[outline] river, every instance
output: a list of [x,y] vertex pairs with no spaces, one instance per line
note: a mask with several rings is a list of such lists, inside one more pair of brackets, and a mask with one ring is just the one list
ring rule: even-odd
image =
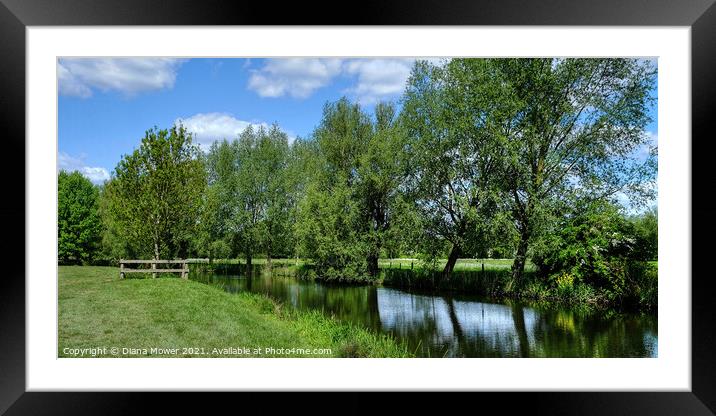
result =
[[218,286],[232,293],[243,291],[265,294],[282,303],[298,309],[318,309],[341,320],[355,323],[376,332],[387,333],[406,343],[412,353],[421,357],[656,357],[658,348],[657,316],[611,312],[588,313],[577,310],[533,305],[511,301],[500,302],[480,297],[451,294],[414,293],[394,288],[375,286],[340,286],[276,276],[264,273],[253,276],[201,275],[194,279]]

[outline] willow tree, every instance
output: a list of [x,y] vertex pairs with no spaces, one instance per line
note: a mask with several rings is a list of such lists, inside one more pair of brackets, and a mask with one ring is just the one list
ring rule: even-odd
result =
[[360,159],[365,151],[373,132],[370,117],[361,109],[360,105],[351,103],[345,97],[335,102],[329,102],[324,106],[322,119],[314,133],[314,137],[318,144],[321,153],[325,159],[327,171],[325,178],[328,182],[343,181],[349,187],[354,184]]
[[214,141],[206,155],[206,165],[208,185],[204,198],[204,206],[202,212],[200,231],[197,239],[202,250],[208,255],[210,259],[228,257],[232,255],[233,231],[232,215],[236,211],[237,199],[238,194],[236,176],[238,153],[238,141],[229,142],[225,139],[221,141]]
[[507,100],[495,67],[487,60],[452,60],[444,65],[434,65],[424,61],[417,62],[413,70],[405,93],[403,115],[409,138],[405,150],[407,157],[407,187],[423,217],[428,241],[447,241],[450,245],[449,257],[443,271],[445,277],[451,273],[459,257],[467,250],[473,251],[476,245],[489,245],[494,235],[501,202],[501,182],[505,156],[505,138],[500,131],[500,123],[503,117],[501,103]]
[[367,261],[368,273],[372,276],[377,276],[379,271],[378,262],[381,251],[386,245],[392,242],[386,240],[396,237],[397,233],[389,233],[400,199],[399,188],[403,175],[403,167],[401,154],[404,146],[405,130],[397,118],[394,105],[386,103],[378,103],[375,108],[375,118],[371,135],[358,161],[356,191],[363,218],[362,224],[365,228],[362,233],[367,245]]
[[254,157],[255,161],[254,168],[257,174],[263,178],[262,190],[264,206],[261,219],[262,231],[259,242],[262,249],[266,254],[269,267],[273,257],[290,255],[292,248],[292,240],[290,236],[290,221],[291,209],[294,204],[293,200],[295,196],[293,191],[290,187],[291,183],[288,173],[290,151],[287,134],[274,125],[265,132],[258,142]]
[[269,128],[260,127],[256,129],[249,127],[243,131],[235,143],[236,153],[233,178],[235,186],[235,194],[232,199],[233,210],[229,217],[232,232],[246,258],[246,262],[250,267],[254,253],[265,252],[269,262],[275,253],[285,254],[288,250],[289,211],[291,194],[288,189],[286,175],[289,152],[288,136],[275,125]]
[[140,256],[152,256],[155,260],[165,256],[186,255],[198,222],[206,179],[206,175],[199,148],[192,144],[191,135],[180,125],[167,130],[152,129],[147,131],[138,149],[123,157],[115,169],[114,176],[106,185],[103,215],[107,216],[105,223],[112,227],[113,235],[121,240],[126,252]]
[[498,77],[508,99],[499,102],[502,126],[500,134],[506,138],[505,149],[509,152],[504,184],[511,197],[511,206],[515,228],[519,234],[519,242],[513,266],[513,278],[518,282],[522,277],[530,243],[545,232],[556,207],[567,198],[610,199],[621,193],[637,200],[650,195],[656,170],[655,153],[641,158],[638,151],[649,144],[649,138],[643,130],[650,120],[648,113],[655,84],[656,69],[647,61],[632,59],[499,59],[491,62],[499,71]]
[[294,227],[300,250],[314,261],[321,277],[331,280],[356,279],[364,277],[367,270],[367,244],[364,237],[365,221],[357,190],[360,162],[373,133],[370,117],[356,104],[350,103],[345,97],[337,101],[325,104],[321,122],[314,132],[315,148],[314,160],[311,165],[315,172],[309,173],[311,181],[305,185],[302,198],[298,205],[297,222]]

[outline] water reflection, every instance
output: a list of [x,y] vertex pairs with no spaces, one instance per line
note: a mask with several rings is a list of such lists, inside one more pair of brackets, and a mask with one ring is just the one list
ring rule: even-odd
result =
[[295,308],[321,310],[342,320],[361,325],[375,331],[389,333],[406,342],[418,356],[431,357],[656,357],[658,348],[657,317],[614,313],[586,314],[574,310],[533,307],[516,302],[497,303],[475,297],[458,297],[411,293],[393,288],[366,286],[334,286],[311,282],[300,282],[290,278],[259,274],[250,278],[235,276],[203,276],[198,278],[208,283],[220,285],[230,292],[246,291],[265,294]]

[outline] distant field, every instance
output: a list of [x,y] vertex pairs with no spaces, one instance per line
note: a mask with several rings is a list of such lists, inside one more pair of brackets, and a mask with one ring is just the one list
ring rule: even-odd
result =
[[[277,258],[271,260],[272,264],[279,264],[300,265],[305,264],[308,262],[304,259],[286,258]],[[246,264],[246,258],[240,258],[238,259],[234,258],[228,259],[213,259],[213,262],[219,263],[232,264]],[[252,258],[252,264],[257,265],[262,265],[268,263],[266,258]],[[206,260],[204,259],[189,259],[192,260]]]
[[[483,263],[486,270],[488,269],[492,270],[509,269],[513,263],[514,259],[459,259],[456,264],[455,270],[481,270]],[[379,267],[384,269],[389,268],[398,268],[402,269],[409,268],[419,268],[421,264],[420,259],[408,258],[396,258],[392,259],[379,259]],[[310,261],[303,259],[289,259],[283,258],[281,259],[272,259],[272,264],[280,264],[297,265],[310,264]],[[214,262],[233,264],[246,264],[245,259],[214,259]],[[267,264],[267,259],[263,258],[252,259],[252,264],[259,265]],[[529,260],[526,265],[526,271],[535,270],[535,267]],[[438,262],[440,267],[444,267],[447,259],[443,259]]]
[[[486,270],[502,270],[511,268],[514,259],[459,259],[456,264],[454,270],[481,270],[483,263]],[[399,258],[395,259],[382,259],[378,261],[381,268],[401,268],[399,269],[411,268],[411,263],[414,268],[420,267],[420,260],[407,258]],[[530,271],[536,268],[529,260],[526,265],[526,270]],[[446,260],[443,259],[438,262],[439,267],[444,267]]]

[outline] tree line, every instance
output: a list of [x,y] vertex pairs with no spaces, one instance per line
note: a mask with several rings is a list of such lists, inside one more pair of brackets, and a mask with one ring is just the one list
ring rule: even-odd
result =
[[626,262],[656,259],[656,210],[631,218],[617,202],[627,196],[634,207],[644,206],[655,197],[656,152],[638,153],[650,141],[644,131],[654,97],[657,70],[648,62],[632,59],[454,59],[440,63],[416,62],[403,95],[397,103],[378,103],[370,114],[360,105],[345,98],[325,104],[322,117],[310,137],[291,140],[278,126],[247,128],[236,139],[217,141],[205,152],[192,142],[192,135],[181,126],[147,131],[138,148],[121,159],[109,181],[97,188],[76,172],[59,174],[59,261],[89,261],[93,258],[242,257],[250,264],[255,257],[310,259],[318,275],[326,279],[356,280],[376,278],[379,258],[406,256],[419,257],[428,266],[437,267],[438,259],[447,259],[441,273],[450,275],[459,257],[515,258],[511,277],[519,283],[529,258],[547,275],[567,270],[578,276],[614,275]]

